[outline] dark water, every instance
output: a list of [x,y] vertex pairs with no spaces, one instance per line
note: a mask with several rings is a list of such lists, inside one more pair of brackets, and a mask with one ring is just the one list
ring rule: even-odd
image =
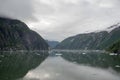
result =
[[41,64],[42,61],[44,61],[48,54],[44,52],[0,52],[0,80],[16,80],[25,76],[29,71],[29,70],[34,69]]
[[1,52],[0,57],[0,80],[120,80],[120,56],[111,54],[109,54],[97,51],[69,51],[65,52],[55,51],[51,51],[49,57],[47,57],[47,53],[45,52],[15,52],[9,53],[11,52]]

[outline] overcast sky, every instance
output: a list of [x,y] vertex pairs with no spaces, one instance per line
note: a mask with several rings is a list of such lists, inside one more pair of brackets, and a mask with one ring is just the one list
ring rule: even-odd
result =
[[44,38],[50,40],[56,40],[60,41],[68,37],[68,36],[72,36],[80,33],[89,32],[103,29],[119,22],[120,22],[120,0],[0,0],[0,16],[3,16],[18,19],[23,21],[32,29],[36,31]]

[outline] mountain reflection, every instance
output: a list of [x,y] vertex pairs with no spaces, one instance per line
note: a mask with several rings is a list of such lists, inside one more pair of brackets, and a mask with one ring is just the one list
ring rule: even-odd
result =
[[40,64],[48,55],[48,53],[46,52],[0,52],[0,80],[16,80],[16,79],[24,77],[28,71],[35,68],[39,65],[40,65]]
[[106,54],[104,53],[94,52],[90,52],[86,53],[80,52],[76,53],[78,52],[75,53],[71,52],[62,52],[62,57],[67,60],[71,62],[72,62],[85,65],[90,66],[104,68],[111,68],[118,72],[120,72],[120,56]]

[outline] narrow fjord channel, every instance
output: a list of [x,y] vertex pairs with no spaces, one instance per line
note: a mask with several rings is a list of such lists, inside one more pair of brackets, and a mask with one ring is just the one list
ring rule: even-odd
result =
[[45,61],[42,62],[41,65],[40,65],[33,69],[28,71],[24,77],[17,80],[120,80],[120,65],[119,60],[120,62],[120,56],[110,54],[99,52],[94,52],[90,51],[90,52],[77,51],[73,51],[61,52],[51,51],[49,57],[46,58]]

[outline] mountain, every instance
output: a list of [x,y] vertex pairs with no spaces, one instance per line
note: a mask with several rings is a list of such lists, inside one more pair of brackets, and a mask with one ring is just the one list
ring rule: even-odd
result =
[[109,47],[107,50],[107,51],[115,53],[120,53],[120,40],[117,41],[110,46]]
[[52,41],[46,40],[46,41],[49,45],[51,48],[55,48],[57,44],[58,46],[59,42],[57,41]]
[[81,34],[74,36],[68,38],[64,40],[59,44],[56,46],[56,49],[91,49],[89,50],[93,49],[91,50],[96,49],[104,49],[108,47],[110,45],[116,41],[120,39],[120,24],[115,24],[117,25],[114,25],[110,27],[105,30],[102,31],[89,33]]
[[0,17],[0,49],[3,50],[47,50],[48,48],[48,44],[46,42],[39,34],[34,31],[29,29],[26,24],[18,20],[13,19],[3,18]]

